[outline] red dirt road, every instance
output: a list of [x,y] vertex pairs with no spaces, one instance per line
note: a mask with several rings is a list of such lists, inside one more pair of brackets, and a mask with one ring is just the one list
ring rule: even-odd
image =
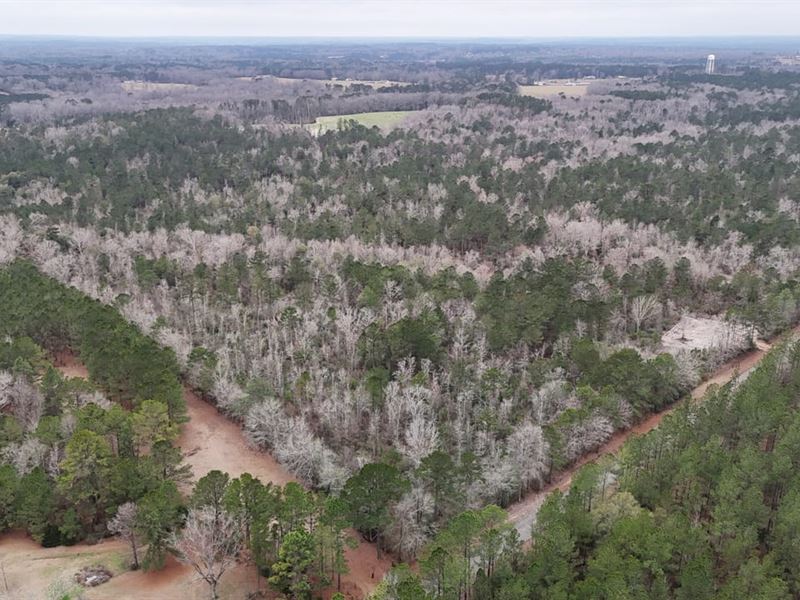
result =
[[[195,480],[214,468],[236,477],[246,471],[262,480],[281,485],[296,480],[270,456],[251,447],[239,426],[225,417],[212,405],[204,401],[186,387],[184,391],[189,419],[178,441]],[[0,563],[11,577],[9,599],[41,597],[56,572],[62,578],[67,571],[74,573],[80,560],[120,560],[127,555],[127,547],[113,540],[94,546],[79,545],[69,548],[44,549],[20,534],[6,534],[0,540]],[[88,592],[88,598],[113,598],[117,600],[201,599],[207,593],[203,585],[189,568],[171,560],[165,570],[155,573],[123,571],[106,584]],[[509,520],[515,524],[523,540],[528,540],[539,508],[547,495],[557,489],[565,492],[570,486],[573,474],[583,466],[603,456],[616,453],[631,436],[645,434],[658,426],[664,417],[678,406],[674,405],[653,415],[628,430],[619,432],[596,451],[585,456],[567,470],[557,475],[551,483],[509,507]],[[343,577],[342,591],[350,598],[362,598],[368,595],[391,567],[390,558],[377,559],[375,546],[362,541],[358,547],[347,552],[351,573]],[[712,384],[723,384],[757,366],[770,347],[760,343],[757,348],[725,364],[690,394],[693,399],[701,399]],[[238,597],[242,592],[255,589],[256,583],[251,566],[239,565],[224,577],[220,590],[222,598]],[[73,356],[63,354],[56,357],[58,368],[68,377],[88,377],[88,371]],[[324,597],[329,598],[333,591],[328,590]],[[258,588],[265,589],[265,583],[261,581]],[[792,333],[800,333],[800,325]]]
[[[530,540],[531,530],[540,507],[548,495],[556,490],[564,492],[569,489],[574,473],[587,464],[592,463],[604,456],[617,453],[626,441],[632,436],[643,435],[656,428],[666,416],[674,411],[681,401],[679,401],[660,412],[654,414],[629,429],[615,433],[608,441],[595,451],[583,456],[569,468],[556,475],[553,480],[540,490],[530,493],[520,501],[508,507],[509,520],[516,526],[522,540]],[[702,399],[711,385],[722,385],[741,375],[746,373],[758,364],[771,348],[770,344],[759,341],[756,348],[724,364],[709,378],[694,389],[690,395],[693,400]],[[800,335],[800,324],[787,335],[792,336]]]
[[[184,392],[189,420],[184,426],[178,442],[187,464],[191,466],[193,481],[198,479],[213,469],[224,471],[235,477],[247,472],[265,482],[283,485],[296,479],[269,455],[250,446],[239,425],[229,420],[212,405],[202,399],[186,386]],[[124,572],[90,593],[88,597],[112,597],[116,600],[165,600],[204,597],[208,594],[191,569],[171,560],[165,570],[154,573]],[[342,577],[342,590],[348,598],[366,598],[392,566],[390,558],[385,556],[378,561],[375,546],[362,540],[354,530],[350,534],[361,542],[357,547],[346,551],[350,573]],[[0,540],[0,560],[14,553],[14,563],[22,561],[18,568],[35,570],[44,564],[28,562],[37,561],[53,549],[43,549],[26,537],[24,542],[4,536]],[[224,576],[220,593],[222,599],[243,596],[243,592],[254,590],[256,585],[253,567],[241,565]],[[72,354],[62,353],[55,357],[55,365],[67,377],[89,378],[88,370]],[[38,588],[34,590],[21,582],[20,598],[37,597]],[[116,554],[125,554],[125,545],[105,543],[102,547],[106,552],[112,548]],[[79,545],[73,548],[95,555],[101,546]],[[18,543],[26,543],[26,553],[18,555]],[[49,579],[44,573],[29,579]],[[71,549],[60,548],[60,553],[75,552]],[[327,590],[323,597],[328,598],[335,590]],[[266,587],[262,579],[259,585],[262,590]],[[102,595],[94,596],[102,590]]]
[[233,478],[247,472],[264,482],[270,482],[282,486],[297,479],[279,465],[272,456],[249,445],[239,425],[228,419],[218,411],[216,407],[202,399],[190,389],[184,387],[184,393],[189,421],[184,425],[177,445],[182,449],[186,463],[192,467],[192,479],[195,481],[212,470],[216,469],[227,472]]
[[[194,481],[215,468],[227,472],[232,478],[247,472],[263,481],[281,485],[297,480],[270,455],[249,445],[239,425],[229,420],[212,405],[202,399],[189,388],[183,388],[190,421],[184,425],[178,444],[184,452],[186,463],[192,466]],[[356,548],[346,550],[350,573],[342,577],[342,591],[355,599],[368,595],[391,567],[391,561],[386,558],[378,560],[375,546],[362,540]],[[360,539],[356,532],[350,531],[351,536]]]

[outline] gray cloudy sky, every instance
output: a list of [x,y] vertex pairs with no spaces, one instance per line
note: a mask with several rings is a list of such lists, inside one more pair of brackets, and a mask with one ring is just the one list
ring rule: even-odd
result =
[[800,35],[800,0],[405,0],[29,0],[0,0],[0,34],[15,34],[135,36],[331,36],[354,37],[377,36],[470,37],[628,37],[651,36]]

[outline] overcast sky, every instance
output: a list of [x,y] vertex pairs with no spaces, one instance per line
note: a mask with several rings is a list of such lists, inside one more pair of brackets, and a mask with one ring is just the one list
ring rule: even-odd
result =
[[0,34],[22,34],[105,36],[227,36],[418,37],[603,37],[777,35],[800,35],[800,0],[412,0],[0,0]]

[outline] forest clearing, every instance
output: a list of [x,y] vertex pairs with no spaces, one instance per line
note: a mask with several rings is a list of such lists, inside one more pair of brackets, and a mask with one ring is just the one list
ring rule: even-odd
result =
[[365,86],[375,90],[393,87],[405,87],[411,85],[410,82],[386,80],[368,80],[344,78],[313,79],[309,78],[296,78],[286,77],[257,75],[237,78],[243,81],[261,81],[266,77],[278,82],[289,84],[306,83],[320,83],[329,86],[337,86],[343,88],[347,88],[355,86]]
[[521,96],[540,98],[546,98],[563,94],[570,97],[581,97],[587,94],[590,83],[580,83],[544,82],[544,83],[532,85],[522,85],[518,86],[518,91]]
[[404,119],[414,111],[381,111],[379,112],[370,112],[317,117],[314,123],[304,126],[315,135],[321,135],[326,132],[335,130],[339,127],[340,123],[345,124],[351,120],[367,128],[376,127],[386,130],[394,127],[401,123]]
[[334,86],[341,86],[346,88],[361,85],[370,87],[377,90],[392,87],[405,87],[412,84],[408,82],[385,80],[367,80],[331,78],[325,82]]
[[663,333],[661,344],[664,350],[675,355],[683,351],[702,350],[719,346],[732,347],[747,347],[752,341],[757,339],[757,332],[741,324],[727,322],[721,319],[691,317],[684,314],[679,321],[669,330]]
[[191,84],[168,82],[129,81],[124,81],[121,85],[126,92],[166,92],[175,91],[196,89],[197,86]]

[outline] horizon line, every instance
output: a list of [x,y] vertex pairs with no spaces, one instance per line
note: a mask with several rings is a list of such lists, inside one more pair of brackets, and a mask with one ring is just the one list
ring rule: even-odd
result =
[[605,40],[706,40],[714,39],[733,40],[800,40],[800,34],[744,34],[680,35],[573,35],[551,36],[465,36],[443,34],[438,36],[390,35],[327,35],[323,36],[315,35],[185,35],[181,34],[169,35],[127,35],[52,33],[45,34],[35,33],[0,33],[0,39],[34,39],[97,40],[120,40],[125,41],[138,40],[289,40],[350,41],[367,40],[371,41],[382,40],[445,41],[526,41]]

